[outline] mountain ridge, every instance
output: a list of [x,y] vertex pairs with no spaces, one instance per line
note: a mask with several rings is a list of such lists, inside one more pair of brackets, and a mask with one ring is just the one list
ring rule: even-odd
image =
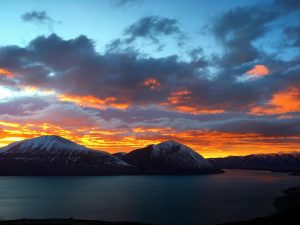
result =
[[173,140],[169,140],[156,144],[149,145],[143,148],[137,149],[127,153],[122,152],[111,154],[104,151],[94,150],[78,144],[62,137],[55,135],[46,135],[12,143],[4,147],[0,148],[0,175],[104,175],[159,174],[202,174],[219,173],[223,169],[237,169],[260,170],[291,172],[300,173],[300,152],[284,153],[254,154],[243,156],[230,156],[222,158],[205,158],[189,147]]
[[135,164],[128,160],[132,154],[143,155],[143,149],[138,149],[128,153],[110,154],[106,152],[90,149],[62,137],[53,135],[47,135],[12,143],[4,147],[0,148],[0,175],[112,175],[135,174],[205,174],[221,172],[200,155],[190,148],[180,143],[170,140],[161,143],[156,145],[150,145],[144,149],[152,148],[150,158],[146,157],[145,159],[140,158],[141,162],[145,162],[145,165],[151,164],[151,167],[144,167],[142,163]]
[[281,153],[259,154],[252,154],[244,156],[230,156],[222,158],[208,158],[209,161],[214,165],[219,168],[226,169],[236,169],[259,170],[263,170],[283,172],[296,172],[296,173],[300,172],[300,152],[292,152],[288,153]]

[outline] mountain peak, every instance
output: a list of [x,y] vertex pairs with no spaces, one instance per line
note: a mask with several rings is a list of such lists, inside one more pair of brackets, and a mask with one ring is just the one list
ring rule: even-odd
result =
[[182,145],[182,144],[173,140],[169,140],[162,142],[157,145],[162,144],[175,145]]
[[0,166],[0,174],[27,175],[84,175],[123,174],[131,173],[137,170],[137,168],[110,154],[102,151],[98,151],[87,148],[62,137],[55,135],[46,135],[12,143],[4,148],[0,148],[1,161]]
[[[75,145],[75,143],[67,139],[57,135],[44,135],[42,136],[36,137],[31,139],[27,139],[30,140],[40,142],[44,142],[45,144],[51,142],[69,143],[74,143]],[[23,140],[26,141],[28,140]]]
[[58,139],[63,138],[61,136],[55,135],[43,135],[35,138],[45,138]]
[[153,146],[154,152],[160,152],[166,154],[171,154],[178,151],[193,151],[192,149],[185,145],[180,143],[173,140],[168,140],[163,142],[162,142]]
[[82,152],[91,151],[91,150],[83,146],[77,144],[69,140],[59,136],[55,135],[43,135],[45,136],[41,136],[16,142],[9,145],[0,149],[1,154],[2,153],[26,153],[33,152],[31,153],[43,152],[53,154],[60,152]]
[[121,157],[125,161],[130,164],[138,167],[145,171],[149,171],[153,173],[180,174],[197,174],[210,173],[221,172],[212,166],[210,162],[205,159],[199,154],[192,149],[187,146],[173,140],[168,140],[155,145],[150,145],[144,148],[135,150]]

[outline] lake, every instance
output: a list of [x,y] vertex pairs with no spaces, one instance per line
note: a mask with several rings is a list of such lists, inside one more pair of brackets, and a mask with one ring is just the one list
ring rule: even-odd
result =
[[300,185],[300,177],[291,176],[281,173],[264,172],[256,171],[227,170],[224,174],[197,176],[119,176],[87,177],[0,177],[0,219],[37,218],[71,218],[104,220],[115,221],[134,221],[175,225],[210,225],[222,222],[243,219],[248,219],[258,216],[262,216],[272,213],[274,209],[272,203],[275,197],[281,195],[281,190],[293,186]]

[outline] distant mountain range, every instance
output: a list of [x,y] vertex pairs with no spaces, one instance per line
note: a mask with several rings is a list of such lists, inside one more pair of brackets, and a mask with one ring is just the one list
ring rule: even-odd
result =
[[226,169],[237,169],[258,170],[262,170],[286,172],[300,172],[300,152],[296,152],[292,153],[284,153],[278,154],[280,153],[264,154],[255,154],[244,156],[231,156],[223,158],[212,158],[208,159],[213,165],[219,168]]
[[181,144],[173,141],[168,141],[155,145],[151,145],[143,149],[138,149],[127,154],[121,153],[113,155],[102,151],[98,151],[90,149],[58,136],[42,136],[35,138],[29,139],[13,143],[0,149],[0,175],[114,175],[137,174],[208,174],[221,172],[221,170],[217,169],[207,160],[187,146]]
[[300,172],[300,153],[272,154],[260,154],[244,156],[231,156],[223,158],[214,158],[206,159],[189,147],[174,141],[169,140],[156,145],[152,145],[126,153],[109,154],[109,153],[90,149],[58,136],[43,136],[16,142],[4,147],[0,148],[0,175],[123,175],[146,174],[176,174],[180,175],[193,174],[210,174],[223,172],[221,169],[240,169],[263,170],[291,172]]

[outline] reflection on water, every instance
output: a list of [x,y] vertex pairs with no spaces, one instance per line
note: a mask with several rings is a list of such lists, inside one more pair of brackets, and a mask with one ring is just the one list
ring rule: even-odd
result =
[[272,202],[274,198],[280,194],[280,190],[300,184],[300,177],[278,173],[251,171],[229,170],[224,174],[201,176],[124,176],[90,177],[0,177],[0,219],[33,218],[70,218],[93,219],[117,221],[135,221],[164,224],[192,224],[199,224],[208,225],[238,219],[246,219],[261,215],[265,215],[273,211]]

